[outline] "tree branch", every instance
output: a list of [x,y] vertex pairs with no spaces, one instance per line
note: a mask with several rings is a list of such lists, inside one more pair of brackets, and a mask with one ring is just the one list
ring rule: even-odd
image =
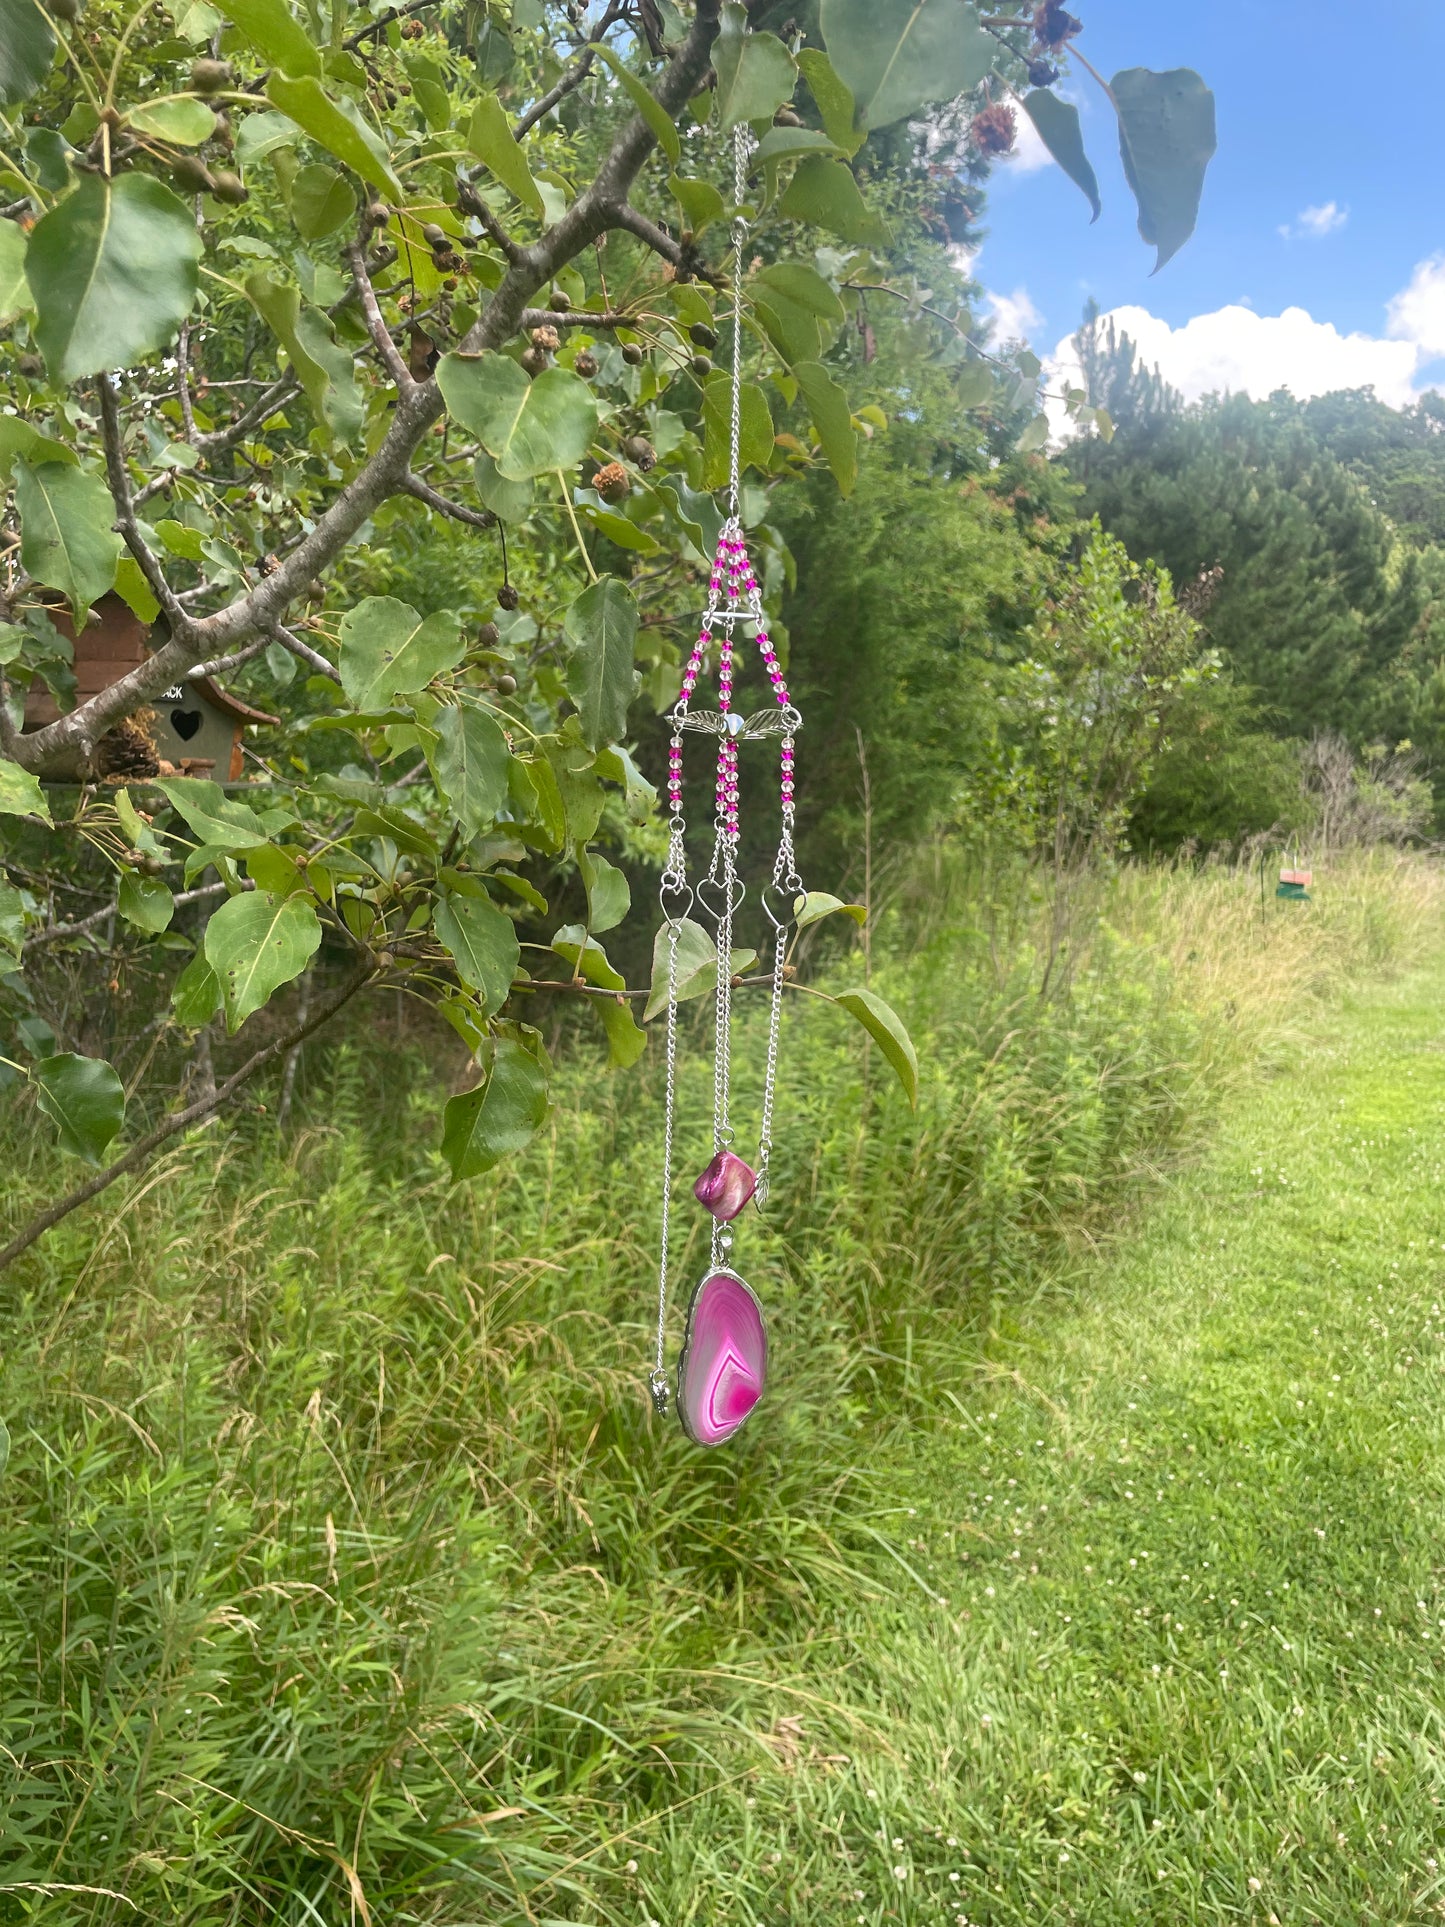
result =
[[[84,935],[104,924],[114,913],[114,904],[108,904],[100,910],[74,922],[46,926],[26,936],[23,947],[27,950],[71,937]],[[173,900],[177,908],[212,897],[225,891],[229,887],[223,882],[216,882],[177,894]]]
[[189,383],[189,322],[182,322],[177,340],[177,373],[176,392],[183,423],[185,441],[194,445],[197,435]]
[[294,392],[299,392],[300,384],[293,372],[289,370],[274,382],[237,420],[221,430],[199,433],[195,444],[203,455],[208,456],[227,451],[262,423]]
[[314,670],[335,680],[337,676],[337,665],[306,643],[290,629],[277,622],[269,634]]
[[449,500],[416,475],[409,472],[403,483],[403,490],[434,510],[477,530],[489,530],[496,527],[498,518],[492,512],[478,512]]
[[39,1215],[0,1252],[1,1272],[47,1231],[128,1172],[144,1164],[161,1145],[222,1107],[242,1085],[332,1019],[377,973],[379,965],[370,959],[312,1015],[254,1054],[218,1088],[160,1124],[117,1161]]
[[188,670],[186,680],[195,682],[208,677],[227,673],[251,661],[264,652],[272,640],[271,636],[263,636],[228,655],[215,658],[197,665]]
[[529,250],[510,236],[497,216],[468,179],[460,175],[457,180],[458,203],[468,213],[477,218],[513,267],[526,265]]
[[170,620],[173,635],[178,628],[183,634],[191,620],[178,601],[158,561],[141,536],[136,521],[129,477],[126,468],[115,389],[110,374],[102,373],[97,380],[108,483],[116,512],[116,525],[142,572],[152,593]]
[[674,266],[681,265],[683,257],[682,245],[655,222],[625,202],[614,210],[615,224],[630,232]]
[[[212,616],[191,617],[166,586],[166,597],[174,608],[171,638],[146,661],[67,715],[20,738],[15,759],[32,772],[54,773],[76,766],[114,723],[178,681],[199,661],[237,649],[263,633],[272,634],[322,673],[335,676],[335,667],[281,627],[286,611],[313,579],[324,574],[382,502],[405,490],[413,456],[445,408],[435,378],[398,393],[383,441],[274,570]],[[471,356],[501,347],[517,332],[531,296],[609,229],[642,221],[628,206],[628,194],[657,139],[639,114],[624,124],[592,183],[537,242],[516,249],[516,258],[458,349]],[[679,116],[706,76],[718,30],[721,0],[697,0],[693,25],[652,92],[667,114]],[[246,413],[254,421],[273,409],[287,375]],[[206,453],[246,432],[238,422],[216,439],[202,438]]]
[[528,331],[540,326],[550,326],[557,329],[576,328],[610,331],[620,328],[637,328],[639,324],[638,316],[617,312],[591,313],[581,311],[528,308],[523,311],[520,323],[521,328]]
[[367,267],[363,242],[358,237],[347,246],[346,253],[368,330],[384,364],[399,392],[405,392],[416,385],[404,359],[397,348],[380,308]]
[[595,49],[612,27],[625,17],[624,0],[613,0],[591,34],[575,65],[513,125],[514,139],[521,141],[533,127],[582,84],[595,65]]

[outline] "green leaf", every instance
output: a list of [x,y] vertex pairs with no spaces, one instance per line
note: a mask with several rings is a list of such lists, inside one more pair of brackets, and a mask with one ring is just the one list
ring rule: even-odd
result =
[[670,116],[637,75],[628,69],[613,49],[604,42],[598,42],[595,50],[611,69],[671,163],[675,166],[681,158],[681,142],[677,128]]
[[[715,373],[706,383],[703,400],[704,441],[703,486],[706,491],[718,488],[729,480],[731,455],[731,381],[725,374]],[[740,451],[742,467],[755,466],[766,472],[772,463],[775,443],[775,429],[764,391],[758,385],[746,382],[741,389],[741,430]]]
[[859,125],[876,130],[913,115],[929,103],[951,99],[974,88],[991,71],[1001,47],[980,26],[977,11],[954,0],[821,0],[820,20],[822,36],[835,71],[854,96]]
[[856,127],[856,103],[851,89],[841,78],[827,55],[819,49],[805,48],[798,54],[798,64],[811,91],[827,134],[851,158],[866,141],[866,133]]
[[861,926],[868,920],[867,906],[847,902],[824,892],[811,892],[797,899],[795,905],[796,926],[800,931],[835,914],[846,914]]
[[337,342],[332,322],[317,309],[303,307],[299,289],[274,281],[264,270],[249,275],[244,285],[248,298],[282,343],[318,422],[339,440],[350,441],[360,429],[364,418],[364,399],[356,382],[353,352]]
[[449,411],[464,428],[476,435],[494,458],[501,478],[518,482],[559,469],[574,469],[586,454],[597,429],[597,401],[586,383],[569,370],[552,366],[531,381],[516,361],[490,350],[480,356],[446,355],[439,363],[436,376]]
[[622,739],[626,731],[627,715],[636,687],[634,652],[639,620],[636,602],[628,586],[615,577],[606,577],[593,584],[572,603],[564,618],[564,633],[570,651],[566,667],[566,690],[578,707],[584,740],[593,751]]
[[0,758],[0,815],[38,815],[48,824],[52,823],[49,805],[35,776],[9,760]]
[[1121,155],[1128,181],[1138,203],[1140,236],[1158,250],[1154,272],[1158,272],[1193,234],[1208,164],[1216,150],[1215,98],[1197,73],[1186,68],[1159,72],[1134,67],[1114,75],[1111,90],[1119,121]]
[[16,455],[21,455],[34,466],[49,462],[65,462],[76,466],[78,457],[66,445],[39,433],[31,424],[13,416],[0,414],[0,476],[8,476]]
[[274,104],[331,154],[370,183],[384,187],[398,202],[405,199],[403,188],[393,170],[386,145],[348,97],[329,95],[314,74],[295,79],[273,72],[267,83],[267,94]]
[[443,707],[434,722],[438,742],[430,762],[438,786],[469,840],[489,826],[507,801],[510,752],[504,730],[492,715],[470,703]]
[[33,304],[25,274],[26,235],[17,222],[3,219],[0,223],[0,322],[8,321],[22,311],[31,309]]
[[0,1477],[3,1477],[10,1456],[11,1444],[10,1433],[3,1420],[0,1420]]
[[526,519],[533,507],[534,487],[531,480],[513,481],[502,477],[493,456],[482,450],[474,460],[473,474],[478,495],[484,506],[506,523],[518,523]]
[[975,360],[964,364],[958,371],[955,381],[955,397],[961,407],[967,409],[981,408],[995,399],[998,383],[990,365],[982,360]]
[[1050,429],[1047,414],[1039,413],[1028,422],[1018,438],[1016,448],[1019,453],[1031,453],[1042,449],[1048,441]]
[[176,98],[144,103],[126,110],[126,120],[135,132],[179,146],[197,146],[211,138],[216,130],[216,114],[202,101],[191,98]]
[[48,462],[34,468],[22,459],[14,464],[16,498],[21,518],[23,566],[36,581],[63,593],[70,604],[78,631],[84,625],[87,609],[113,585],[124,544],[112,528],[116,510],[105,482],[98,476],[65,463]]
[[204,951],[220,985],[229,1032],[236,1032],[251,1014],[263,1007],[278,988],[300,976],[320,945],[321,928],[315,909],[307,899],[291,896],[279,899],[259,890],[232,897],[211,917],[205,932]]
[[855,989],[838,994],[834,1001],[857,1020],[880,1047],[885,1057],[896,1073],[913,1109],[918,1108],[919,1076],[916,1051],[905,1027],[890,1006],[869,989]]
[[174,914],[174,900],[171,892],[159,878],[128,872],[121,879],[117,906],[121,916],[140,929],[156,935],[168,928]]
[[[691,919],[681,919],[678,926],[676,997],[679,1004],[710,994],[716,989],[718,955],[715,944],[706,929]],[[668,925],[664,924],[659,930],[654,946],[653,973],[648,1001],[644,1013],[644,1021],[648,1023],[665,1010],[667,1000],[670,938]],[[733,951],[731,972],[734,976],[746,973],[757,961],[756,951]]]
[[147,855],[165,858],[169,853],[151,828],[149,823],[136,809],[127,789],[121,788],[115,792],[114,805],[121,829],[131,848],[138,850]]
[[685,223],[695,237],[701,235],[709,225],[723,217],[726,212],[726,203],[720,191],[712,183],[683,178],[675,173],[669,177],[669,187],[683,214]]
[[630,1069],[646,1051],[649,1042],[647,1032],[636,1024],[628,1002],[598,997],[592,1001],[602,1021],[609,1042],[609,1062],[613,1068]]
[[39,1108],[58,1126],[60,1148],[96,1165],[123,1125],[125,1113],[125,1093],[120,1079],[110,1063],[65,1052],[43,1058],[34,1068]]
[[10,106],[22,102],[38,90],[47,77],[56,46],[55,37],[36,0],[0,0],[0,106]]
[[20,891],[7,882],[0,880],[0,947],[17,963],[22,955],[25,933],[24,899]]
[[1096,174],[1085,152],[1078,109],[1047,89],[1039,89],[1025,95],[1022,105],[1051,156],[1082,191],[1090,203],[1095,221],[1100,217],[1102,206]]
[[730,0],[723,5],[720,30],[713,49],[713,65],[717,79],[716,96],[724,134],[740,122],[771,121],[777,109],[792,98],[797,76],[796,66],[784,43],[771,33],[750,31],[746,6]]
[[301,136],[301,130],[289,117],[278,112],[250,112],[240,123],[236,136],[236,156],[243,168],[248,168],[281,148],[294,145]]
[[116,592],[142,621],[148,625],[154,622],[160,611],[160,605],[134,557],[126,553],[120,557],[113,586]]
[[815,269],[802,262],[780,262],[760,272],[749,286],[754,308],[771,339],[787,361],[816,360],[831,337],[832,327],[841,326],[847,316],[839,295]]
[[594,935],[603,934],[621,924],[631,909],[630,885],[624,873],[603,857],[589,851],[584,844],[578,851],[578,862],[588,901],[588,927]]
[[462,1180],[487,1173],[506,1157],[523,1149],[544,1122],[547,1111],[546,1077],[536,1058],[512,1038],[498,1038],[489,1049],[490,1062],[485,1082],[473,1091],[451,1099],[445,1107],[442,1152],[455,1180]]
[[571,966],[577,976],[587,983],[612,992],[620,992],[626,989],[626,980],[611,964],[603,948],[583,925],[570,925],[558,930],[550,947]]
[[866,204],[851,169],[842,161],[818,156],[803,160],[777,207],[780,215],[824,227],[849,243],[881,249],[889,245],[893,236],[886,221]]
[[437,902],[434,921],[436,935],[455,961],[461,980],[478,994],[489,1016],[506,1004],[521,956],[515,924],[506,914],[485,898],[446,892]]
[[211,1021],[222,1006],[221,988],[212,967],[203,953],[197,952],[180,973],[172,990],[171,1003],[179,1023],[187,1029],[198,1030]]
[[789,161],[818,156],[835,157],[840,151],[838,145],[827,133],[805,127],[773,126],[763,138],[754,152],[750,165],[751,173]]
[[152,176],[137,170],[112,181],[89,174],[39,221],[30,236],[25,270],[37,310],[36,337],[53,380],[63,384],[113,368],[130,366],[169,343],[190,311],[197,291],[202,242],[193,216],[177,196]]
[[506,80],[515,63],[515,49],[511,37],[497,21],[485,15],[477,32],[474,50],[477,78],[483,87],[494,88]]
[[489,92],[479,100],[474,110],[467,137],[467,146],[518,201],[531,209],[540,220],[546,217],[541,193],[533,176],[524,151],[513,135],[508,117],[496,95]]
[[579,516],[615,545],[633,553],[648,555],[657,553],[661,545],[654,537],[624,516],[597,502],[578,503]]
[[225,0],[225,12],[244,37],[270,62],[289,75],[320,75],[322,68],[320,53],[304,29],[291,13],[285,0]]
[[824,455],[843,495],[851,495],[857,479],[857,435],[852,425],[851,409],[846,392],[819,363],[799,361],[793,370],[821,443]]
[[291,214],[299,232],[307,240],[320,239],[338,230],[356,213],[355,192],[335,169],[319,162],[307,165],[298,172],[291,186]]
[[184,819],[201,844],[232,852],[240,852],[264,844],[269,840],[266,828],[253,810],[243,801],[228,796],[218,783],[207,779],[172,778],[159,781],[157,786]]
[[443,611],[423,619],[413,607],[392,597],[368,597],[342,619],[339,673],[344,690],[359,711],[385,710],[396,695],[414,693],[457,664],[466,648],[455,617]]

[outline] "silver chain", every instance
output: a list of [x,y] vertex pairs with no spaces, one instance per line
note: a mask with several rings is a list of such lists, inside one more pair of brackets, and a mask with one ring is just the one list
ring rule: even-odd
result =
[[[656,1412],[663,1416],[668,1410],[670,1391],[665,1369],[669,1273],[669,1251],[676,1112],[676,1078],[678,1014],[677,991],[678,950],[684,919],[668,910],[668,898],[687,893],[684,824],[680,816],[674,816],[671,824],[668,863],[661,880],[660,894],[669,949],[666,1015],[666,1056],[662,1203],[655,1366],[649,1382]],[[680,746],[681,736],[674,734],[673,746]]]
[[[760,1209],[768,1203],[781,1018],[788,940],[795,923],[794,901],[803,894],[803,884],[797,870],[793,838],[795,810],[791,799],[783,804],[783,822],[772,882],[774,896],[782,898],[783,910],[780,918],[775,918],[776,938],[771,989],[756,1198]],[[783,740],[791,750],[795,738],[790,735]]]
[[[735,213],[732,228],[734,251],[732,388],[731,401],[731,449],[729,507],[730,518],[738,518],[741,512],[741,414],[743,315],[745,268],[745,246],[750,229],[740,211]],[[740,210],[747,192],[748,167],[755,145],[751,130],[745,122],[739,122],[734,131],[734,205]]]

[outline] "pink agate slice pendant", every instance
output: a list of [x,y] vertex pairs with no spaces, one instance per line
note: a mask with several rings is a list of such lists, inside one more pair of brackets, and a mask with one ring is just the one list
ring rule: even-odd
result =
[[748,1285],[732,1271],[720,1270],[711,1273],[696,1290],[689,1312],[685,1344],[678,1367],[678,1413],[686,1435],[701,1447],[723,1444],[737,1433],[764,1393],[767,1371],[767,1340],[761,1305]]
[[719,1152],[694,1185],[694,1194],[700,1204],[719,1222],[726,1223],[735,1219],[752,1199],[758,1187],[758,1177],[743,1160],[729,1150]]

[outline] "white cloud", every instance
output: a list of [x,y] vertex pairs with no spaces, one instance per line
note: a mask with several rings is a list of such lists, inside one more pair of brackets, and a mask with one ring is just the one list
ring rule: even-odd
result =
[[1043,319],[1025,288],[1020,286],[1010,294],[988,293],[985,298],[985,305],[994,326],[994,338],[997,342],[1028,341],[1034,332],[1043,325]]
[[1341,208],[1336,201],[1332,200],[1319,205],[1306,207],[1299,214],[1294,225],[1284,224],[1278,231],[1285,239],[1323,239],[1343,228],[1349,219],[1349,208]]
[[1389,305],[1388,333],[1394,338],[1414,344],[1424,362],[1445,354],[1445,254],[1439,254],[1417,264],[1409,286],[1393,298]]
[[[1360,333],[1341,334],[1332,323],[1316,321],[1304,308],[1290,307],[1277,316],[1261,315],[1238,304],[1195,317],[1176,329],[1139,306],[1120,307],[1109,318],[1134,341],[1145,364],[1158,365],[1166,380],[1190,401],[1214,392],[1244,393],[1258,399],[1284,387],[1301,400],[1337,389],[1372,385],[1382,400],[1399,407],[1413,399],[1420,352],[1414,340],[1387,340]],[[1060,343],[1053,359],[1060,372],[1077,365],[1071,338]],[[1445,287],[1441,290],[1441,314],[1445,321]]]

